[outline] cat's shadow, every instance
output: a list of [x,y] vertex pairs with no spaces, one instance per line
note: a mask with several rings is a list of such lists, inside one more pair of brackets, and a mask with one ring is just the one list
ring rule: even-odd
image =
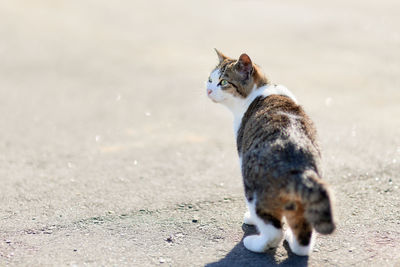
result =
[[244,266],[248,267],[279,266],[287,266],[302,267],[308,265],[308,257],[301,257],[296,255],[291,252],[289,247],[286,241],[282,244],[288,253],[288,258],[281,262],[277,262],[275,258],[276,250],[270,250],[265,253],[254,253],[250,251],[245,248],[242,241],[245,236],[257,233],[255,227],[244,224],[243,223],[242,228],[244,232],[244,235],[241,241],[222,259],[217,262],[209,263],[204,267],[240,267]]

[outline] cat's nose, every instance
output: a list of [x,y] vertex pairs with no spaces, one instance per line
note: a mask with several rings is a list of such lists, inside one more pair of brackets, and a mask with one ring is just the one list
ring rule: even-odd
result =
[[209,96],[212,92],[212,90],[211,89],[207,89],[207,93]]

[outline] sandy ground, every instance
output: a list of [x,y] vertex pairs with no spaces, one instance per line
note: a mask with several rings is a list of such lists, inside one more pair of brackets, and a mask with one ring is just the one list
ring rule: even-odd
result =
[[[0,1],[0,266],[234,266],[400,266],[400,5],[398,1],[293,1],[62,1]],[[214,46],[233,58],[245,51],[261,66],[273,82],[283,84],[293,91],[317,125],[324,154],[324,179],[331,184],[336,197],[335,207],[338,229],[332,236],[319,236],[311,257],[298,257],[292,254],[285,243],[276,250],[263,254],[254,254],[244,249],[241,239],[255,230],[242,224],[244,208],[242,185],[233,135],[231,114],[224,108],[209,101],[205,95],[204,83],[216,62]]]

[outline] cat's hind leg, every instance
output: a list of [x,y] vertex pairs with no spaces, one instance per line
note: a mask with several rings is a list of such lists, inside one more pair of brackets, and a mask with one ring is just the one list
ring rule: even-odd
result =
[[288,243],[291,250],[294,254],[301,256],[308,256],[311,252],[312,251],[315,239],[315,233],[311,232],[310,237],[309,243],[306,245],[295,235],[289,227],[285,232],[285,239]]
[[243,222],[248,225],[256,225],[255,221],[251,216],[250,211],[246,211],[244,215],[244,217]]
[[244,215],[244,223],[250,225],[256,225],[256,221],[254,217],[255,215],[250,212],[251,208],[250,205],[251,205],[247,199],[246,198],[247,210]]
[[290,228],[287,229],[285,233],[285,238],[289,245],[289,246],[293,253],[302,256],[306,256],[310,254],[313,248],[315,237],[315,233],[313,233],[312,227],[303,216],[303,207],[300,205],[298,205],[298,209],[295,211],[288,212],[285,216]]
[[243,243],[246,248],[251,251],[259,253],[266,251],[268,249],[277,247],[283,238],[282,228],[281,221],[281,216],[273,215],[266,210],[261,208],[260,207],[256,208],[256,200],[255,199],[248,205],[249,209],[250,217],[259,231],[259,235],[251,235],[244,238]]

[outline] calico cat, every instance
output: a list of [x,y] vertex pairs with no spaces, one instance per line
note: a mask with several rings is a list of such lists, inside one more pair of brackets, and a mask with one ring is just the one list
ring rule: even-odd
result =
[[273,85],[262,73],[259,67],[253,63],[247,54],[243,54],[236,60],[228,57],[216,50],[219,59],[219,63],[212,72],[207,83],[207,95],[214,102],[223,104],[231,110],[234,116],[234,128],[244,185],[246,202],[248,209],[244,217],[244,223],[254,225],[258,228],[259,234],[245,237],[243,241],[245,247],[249,250],[255,252],[261,252],[279,245],[284,236],[282,229],[282,221],[284,217],[289,227],[285,233],[285,237],[293,253],[300,255],[308,255],[312,249],[315,234],[313,230],[322,234],[331,234],[335,228],[332,213],[330,197],[327,186],[320,178],[320,151],[316,138],[316,131],[312,122],[291,92],[281,85]]

